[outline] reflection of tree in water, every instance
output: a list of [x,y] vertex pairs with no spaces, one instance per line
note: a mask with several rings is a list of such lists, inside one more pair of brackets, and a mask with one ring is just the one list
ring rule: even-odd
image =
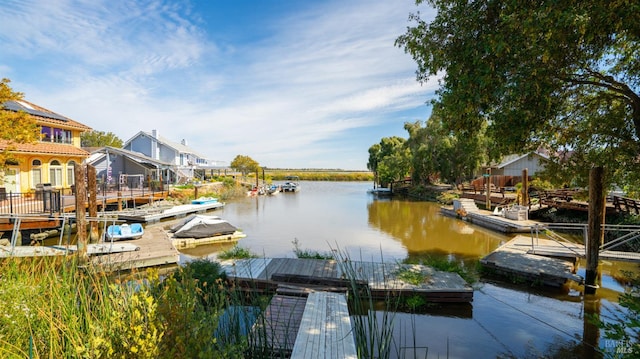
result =
[[588,358],[603,358],[603,353],[596,348],[586,348],[584,343],[574,340],[567,340],[559,336],[554,336],[554,340],[548,346],[544,351],[541,351],[531,343],[527,345],[524,356],[511,353],[502,353],[496,357],[503,358],[533,359],[544,358],[557,359]]
[[410,253],[423,252],[430,252],[467,258],[471,257],[477,258],[490,252],[498,246],[500,240],[481,231],[475,231],[466,223],[457,219],[444,216],[440,214],[440,206],[434,203],[393,200],[391,201],[373,201],[368,204],[368,221],[370,225],[389,235],[403,243]]

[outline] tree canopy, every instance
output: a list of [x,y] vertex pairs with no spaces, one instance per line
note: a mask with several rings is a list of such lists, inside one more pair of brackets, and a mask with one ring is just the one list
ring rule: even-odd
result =
[[122,148],[124,142],[112,132],[95,131],[85,132],[81,134],[81,147],[103,147],[107,146],[117,148]]
[[4,170],[8,163],[14,163],[18,160],[12,156],[11,151],[15,149],[16,144],[36,142],[39,138],[40,134],[39,128],[34,118],[26,113],[21,111],[17,112],[3,110],[5,101],[19,100],[23,98],[23,94],[19,92],[15,92],[9,85],[10,79],[3,78],[0,82],[0,170]]
[[402,179],[409,173],[410,165],[410,154],[405,145],[406,139],[396,136],[382,138],[379,143],[372,145],[369,149],[369,158],[367,166],[374,174],[376,178],[376,182],[385,187],[391,182]]
[[464,1],[450,0],[416,0],[417,5],[429,4],[437,10],[437,16],[430,22],[422,20],[419,13],[410,15],[412,25],[395,41],[418,63],[417,80],[424,81],[439,74],[444,74],[434,107],[442,114],[445,128],[461,133],[471,134],[482,130],[486,124],[486,132],[491,141],[492,157],[542,148],[547,148],[557,161],[557,170],[567,170],[584,185],[590,166],[599,165],[606,168],[611,180],[620,184],[637,180],[640,175],[640,3],[621,0],[580,0],[527,2],[491,0]]
[[245,155],[237,155],[230,164],[230,167],[239,172],[244,176],[251,172],[257,172],[260,167],[258,162],[254,160],[250,157]]

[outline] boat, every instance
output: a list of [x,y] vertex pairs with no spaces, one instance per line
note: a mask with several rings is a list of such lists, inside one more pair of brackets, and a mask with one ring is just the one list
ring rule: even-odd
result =
[[217,216],[201,215],[192,215],[181,221],[168,229],[171,234],[171,240],[176,248],[184,248],[193,247],[202,244],[223,243],[236,241],[247,236],[242,231],[225,220]]
[[274,195],[280,192],[281,192],[281,190],[280,186],[273,184],[275,185],[271,185],[267,190],[267,194],[270,195]]
[[107,227],[107,231],[106,235],[109,240],[125,240],[138,239],[144,235],[144,229],[140,223],[133,223],[130,225],[125,223],[120,225],[110,225]]
[[218,199],[213,197],[200,197],[191,201],[192,204],[207,204],[214,203],[218,202]]
[[392,195],[392,191],[388,188],[378,187],[377,188],[369,189],[367,192],[374,195],[383,196],[388,196]]
[[281,187],[283,192],[296,192],[300,190],[299,180],[299,176],[289,176],[285,177],[285,182]]

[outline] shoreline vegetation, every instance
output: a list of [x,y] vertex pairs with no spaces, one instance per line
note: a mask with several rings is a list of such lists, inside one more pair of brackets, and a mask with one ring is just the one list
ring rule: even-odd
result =
[[[10,258],[0,261],[0,316],[0,357],[152,358],[197,357],[224,358],[273,356],[267,349],[255,345],[271,334],[263,330],[249,331],[271,299],[269,294],[251,294],[228,283],[218,262],[202,259],[192,261],[163,276],[155,269],[122,273],[102,273],[72,257]],[[418,297],[389,298],[382,307],[364,294],[352,289],[350,306],[357,309],[353,323],[358,351],[366,356],[382,358],[400,357],[396,344],[403,341],[392,337],[391,327],[397,312],[419,313],[432,310],[436,304],[427,302]],[[211,182],[172,187],[171,201],[186,202],[194,198],[197,187],[199,196],[213,196],[223,200],[246,195],[246,189],[230,178],[213,178]],[[475,285],[481,274],[480,268],[453,263],[435,258],[408,259],[406,263],[418,263],[459,274],[469,283]],[[292,242],[292,251],[298,258],[334,258],[344,262],[345,256],[338,252],[319,253],[301,248],[297,240]],[[442,187],[414,189],[409,195],[418,200],[436,200],[444,194],[453,195]],[[237,246],[219,255],[218,259],[245,258],[258,256],[248,249]],[[307,180],[319,180],[316,172],[305,178],[298,172],[286,171],[281,176],[296,175]],[[604,329],[610,333],[627,326],[612,322]],[[633,310],[637,300],[630,296],[621,304]],[[405,273],[406,280],[422,280],[413,273]],[[321,174],[325,178],[346,178],[341,175]],[[279,180],[279,174],[271,176],[271,180]],[[636,294],[638,285],[634,285],[631,292]],[[410,337],[417,333],[405,333]]]

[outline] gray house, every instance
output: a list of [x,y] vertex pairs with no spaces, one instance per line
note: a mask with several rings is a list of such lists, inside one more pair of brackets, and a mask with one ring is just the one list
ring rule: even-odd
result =
[[112,147],[103,147],[93,151],[86,162],[96,168],[98,183],[105,189],[126,189],[131,188],[136,189],[149,186],[153,187],[153,183],[167,183],[166,178],[171,178],[172,174],[172,164],[167,162],[155,160],[140,153]]
[[152,130],[152,133],[141,131],[125,142],[123,148],[130,151],[140,153],[154,160],[171,165],[171,172],[167,177],[163,177],[166,183],[185,183],[195,179],[203,179],[207,170],[221,169],[224,165],[220,162],[210,161],[188,146],[186,140],[177,143],[160,136],[157,130]]

